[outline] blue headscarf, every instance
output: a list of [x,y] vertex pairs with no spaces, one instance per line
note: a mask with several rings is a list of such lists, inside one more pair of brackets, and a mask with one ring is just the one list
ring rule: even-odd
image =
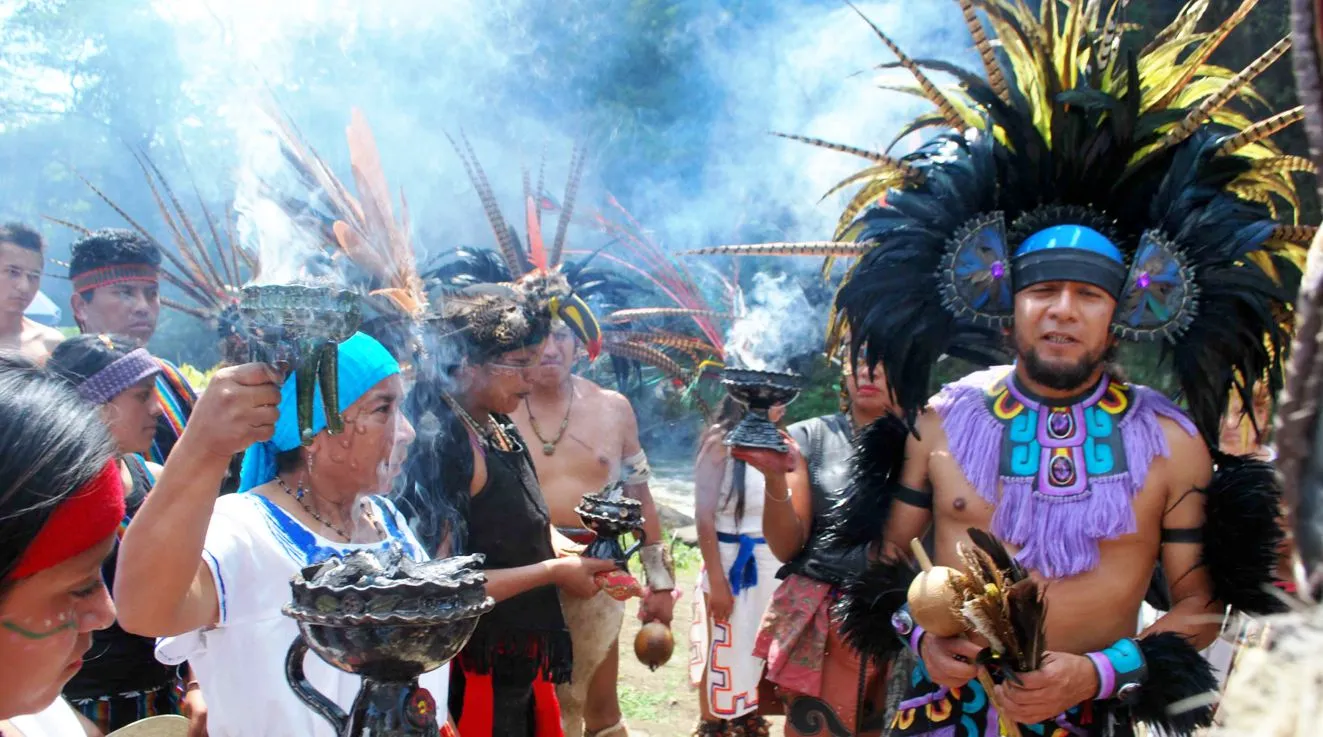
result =
[[[339,397],[339,408],[342,412],[384,379],[400,372],[399,364],[377,340],[363,333],[356,333],[338,346],[337,357]],[[244,492],[271,481],[277,477],[276,457],[278,453],[295,449],[301,444],[296,405],[296,381],[292,372],[282,386],[278,420],[271,440],[250,446],[243,456],[239,491]],[[320,433],[327,425],[321,390],[318,385],[314,400],[313,433]]]

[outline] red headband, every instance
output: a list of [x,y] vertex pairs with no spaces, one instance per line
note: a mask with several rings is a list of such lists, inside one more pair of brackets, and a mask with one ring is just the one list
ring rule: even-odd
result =
[[71,277],[75,292],[84,292],[97,288],[130,281],[146,281],[154,283],[159,283],[159,268],[144,264],[118,264],[92,269]]
[[32,542],[24,551],[15,569],[7,576],[8,581],[22,579],[48,569],[88,550],[113,534],[123,519],[126,508],[119,464],[112,459],[97,475],[58,505]]

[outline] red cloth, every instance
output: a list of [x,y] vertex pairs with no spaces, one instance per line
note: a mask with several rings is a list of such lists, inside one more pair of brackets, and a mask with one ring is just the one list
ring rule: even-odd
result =
[[766,659],[768,680],[784,688],[817,697],[822,695],[823,667],[831,625],[832,586],[794,573],[786,578],[776,590],[765,614],[755,642],[753,656]]
[[[493,734],[493,719],[494,701],[492,687],[492,678],[490,674],[480,674],[465,670],[463,674],[464,680],[463,706],[458,727],[460,737],[501,737]],[[533,683],[534,715],[534,734],[538,737],[563,737],[560,711],[554,684],[547,680],[540,678]]]
[[8,576],[9,581],[28,577],[59,564],[90,549],[116,532],[126,512],[123,486],[118,463],[112,459],[97,475],[78,490],[58,504],[33,541],[24,551],[16,567]]

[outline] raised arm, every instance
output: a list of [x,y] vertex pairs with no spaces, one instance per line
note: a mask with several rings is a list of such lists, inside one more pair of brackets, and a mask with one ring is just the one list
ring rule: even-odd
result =
[[[1203,548],[1209,541],[1199,539],[1196,533],[1187,537],[1166,542],[1161,547],[1161,563],[1169,583],[1173,602],[1171,610],[1148,627],[1141,636],[1162,632],[1174,632],[1187,636],[1195,649],[1203,649],[1216,638],[1223,606],[1213,599],[1212,584],[1207,571],[1201,564]],[[1189,436],[1174,425],[1163,422],[1171,454],[1160,463],[1168,480],[1162,527],[1166,531],[1198,531],[1204,526],[1206,496],[1199,491],[1207,487],[1212,476],[1212,460],[1201,438]]]
[[280,377],[266,365],[251,364],[220,370],[196,405],[187,427],[157,479],[157,483],[130,524],[120,545],[114,593],[121,627],[131,633],[152,637],[177,635],[217,623],[220,609],[214,579],[201,556],[214,504],[232,454],[271,437],[278,414]]

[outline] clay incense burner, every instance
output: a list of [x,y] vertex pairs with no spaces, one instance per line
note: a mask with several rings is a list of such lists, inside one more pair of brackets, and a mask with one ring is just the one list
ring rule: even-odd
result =
[[[299,699],[331,723],[340,737],[436,737],[446,712],[418,682],[419,675],[437,669],[456,656],[471,637],[479,618],[495,605],[486,594],[480,554],[415,563],[397,546],[385,552],[360,551],[306,568],[291,580],[293,600],[282,612],[297,621],[299,633],[286,655],[286,678]],[[310,649],[331,666],[363,677],[362,685],[349,714],[309,684],[304,674],[304,658]]]
[[725,445],[745,448],[764,449],[787,452],[789,448],[768,416],[769,410],[775,406],[788,404],[798,396],[802,388],[803,378],[797,373],[728,368],[723,371],[722,383],[729,395],[748,408],[748,412],[736,427],[728,433],[724,441]]
[[337,346],[357,332],[362,320],[358,296],[351,292],[327,287],[292,285],[245,286],[238,309],[242,324],[239,330],[248,351],[247,360],[292,367],[295,373],[298,417],[301,438],[304,444],[311,443],[315,393],[320,381],[328,430],[333,434],[343,431],[343,421],[338,408]]
[[622,485],[616,484],[599,494],[585,494],[575,510],[585,527],[593,531],[597,535],[582,554],[587,557],[610,560],[614,560],[621,569],[627,568],[628,558],[641,547],[642,539],[626,551],[619,538],[627,533],[641,531],[643,526],[642,505],[640,501],[621,495]]

